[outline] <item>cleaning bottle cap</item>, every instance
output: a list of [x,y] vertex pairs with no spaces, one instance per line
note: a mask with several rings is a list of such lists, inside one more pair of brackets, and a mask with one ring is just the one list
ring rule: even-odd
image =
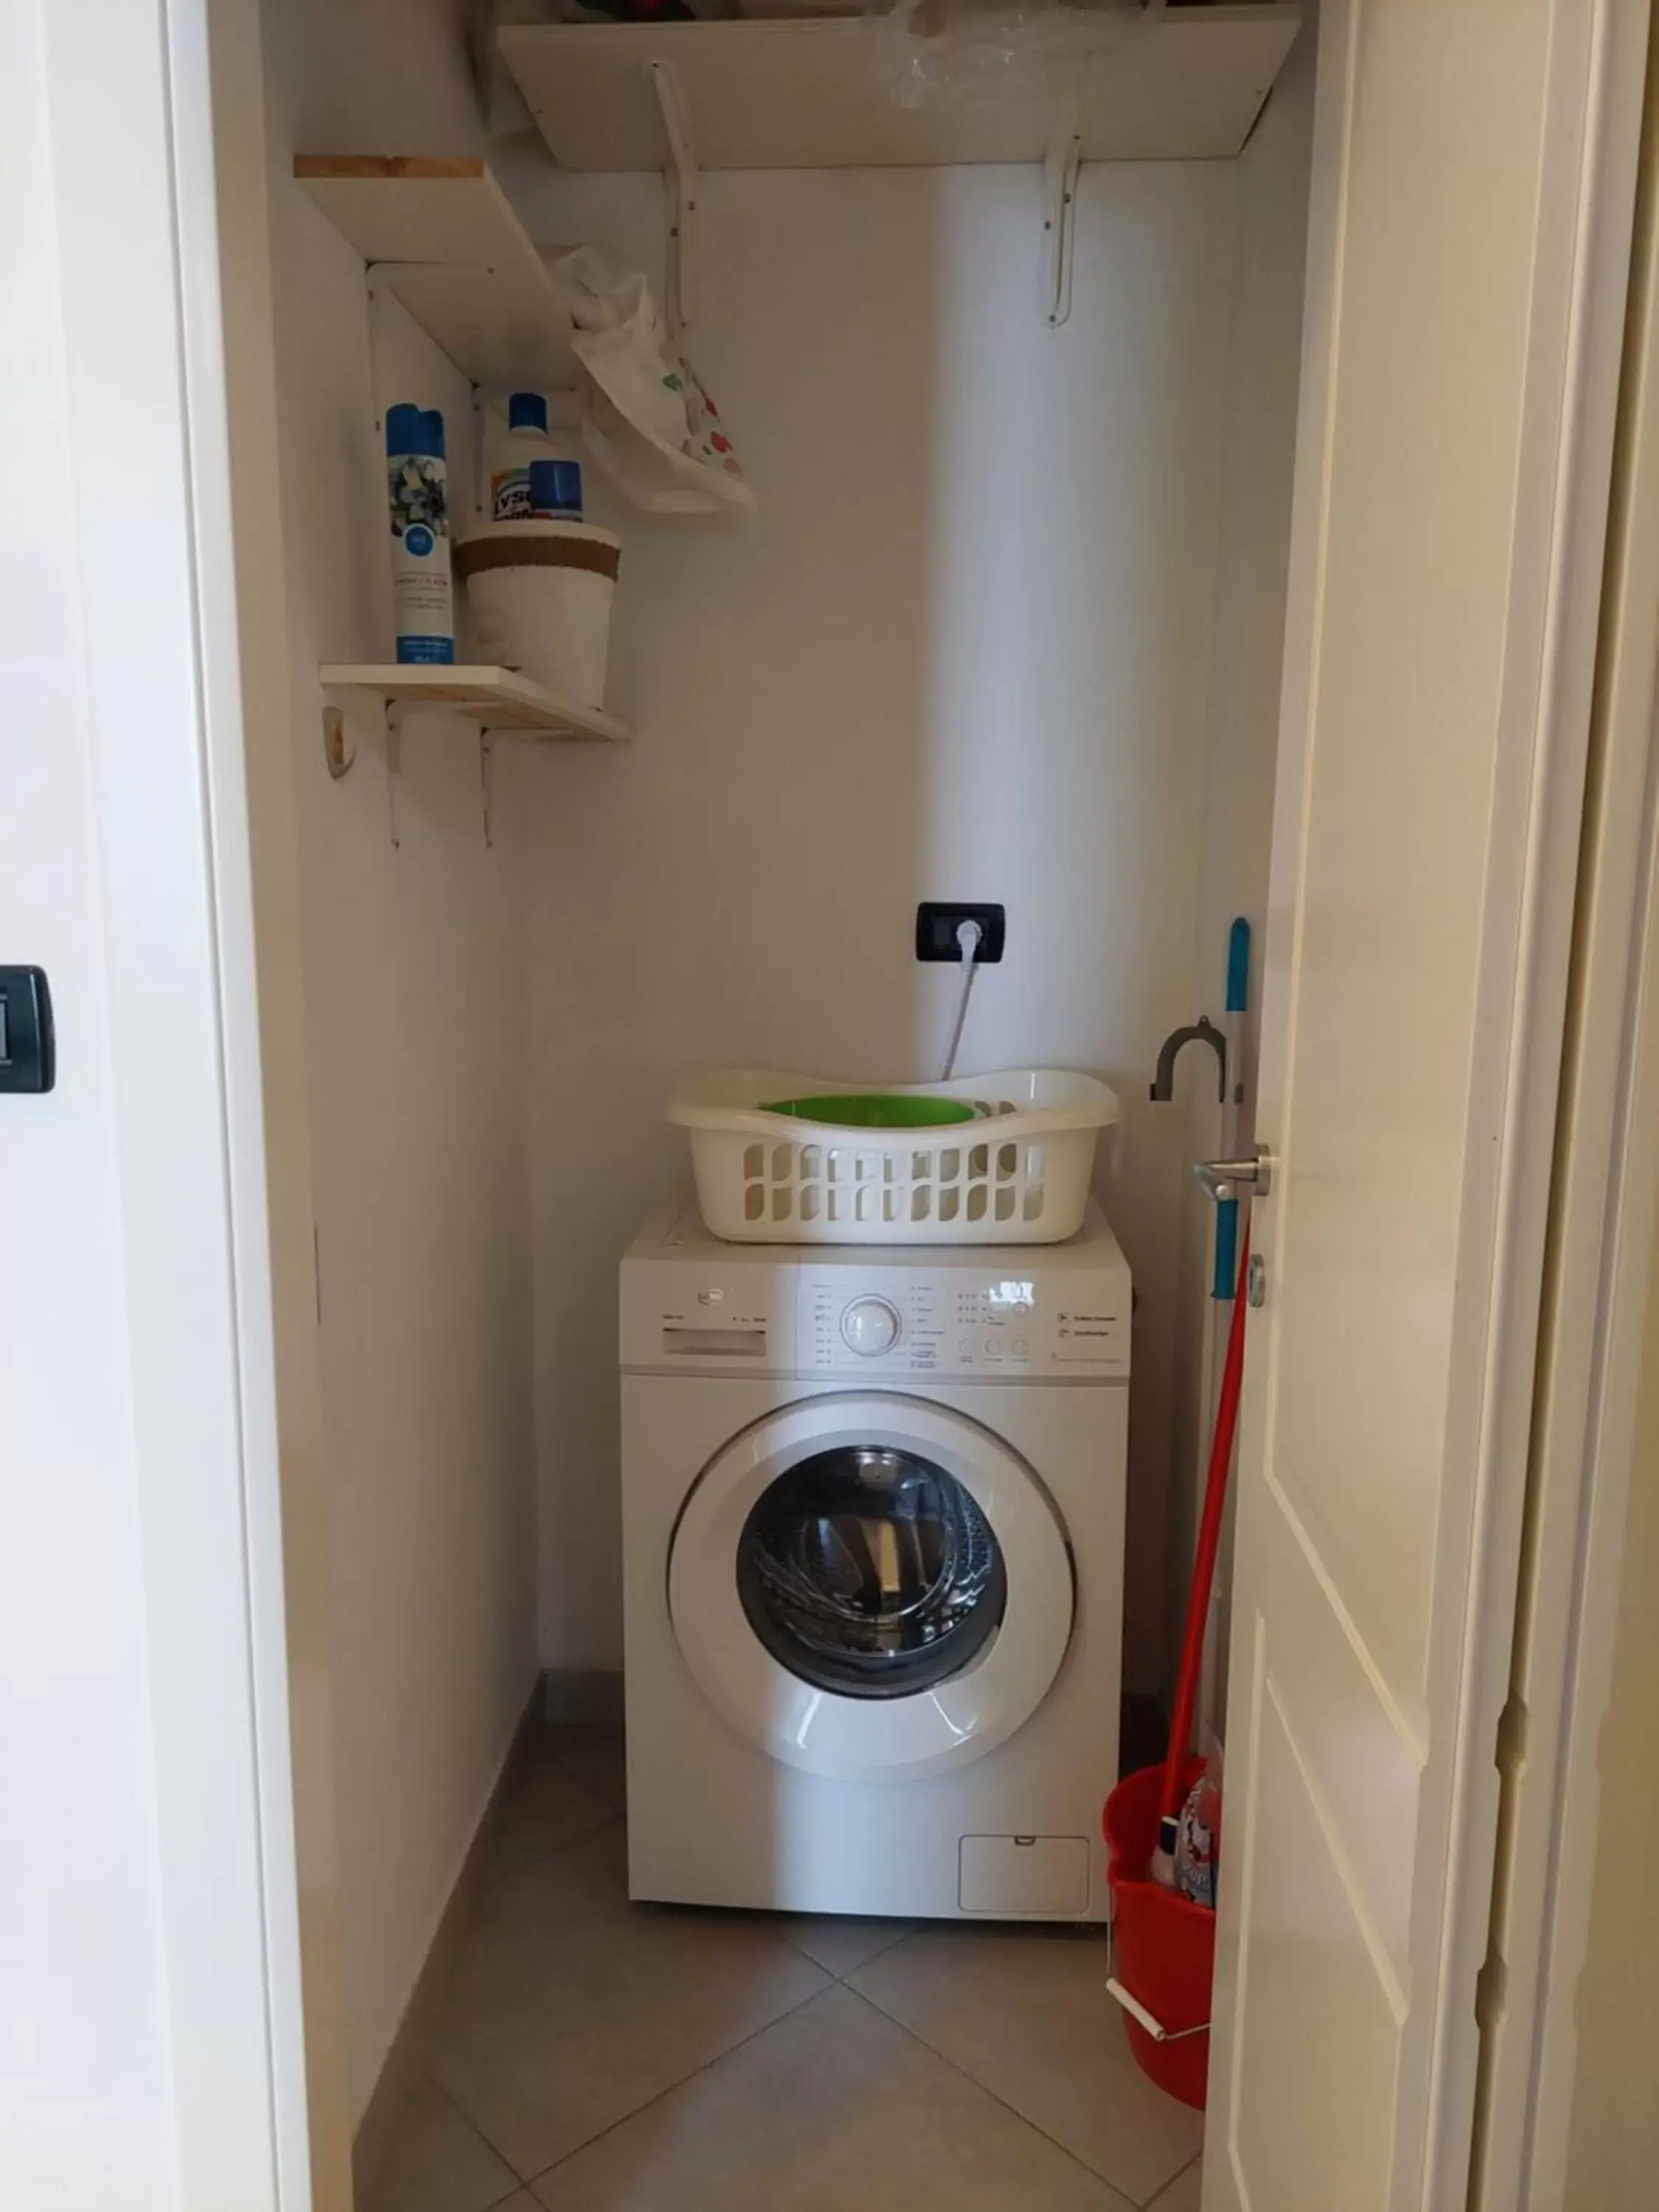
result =
[[529,469],[530,501],[532,518],[582,520],[582,481],[580,464],[571,459],[532,460]]
[[510,394],[508,401],[508,429],[531,428],[545,434],[548,421],[546,403],[540,392],[521,392]]
[[385,416],[387,454],[404,454],[442,459],[445,452],[443,423],[441,410],[424,410],[411,404],[403,403],[389,407]]
[[386,411],[385,421],[386,447],[389,454],[423,453],[426,441],[425,420],[422,410],[413,404],[393,404]]

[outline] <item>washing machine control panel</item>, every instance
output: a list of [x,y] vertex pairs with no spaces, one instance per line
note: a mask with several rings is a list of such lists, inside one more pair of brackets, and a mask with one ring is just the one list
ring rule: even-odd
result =
[[875,1282],[866,1270],[824,1263],[803,1268],[797,1310],[798,1364],[806,1371],[850,1370],[1012,1379],[1037,1373],[1127,1374],[1129,1353],[1129,1291],[1127,1271],[1046,1269],[1036,1276],[1004,1274],[991,1267],[937,1269],[884,1267]]
[[710,1240],[690,1213],[665,1235],[654,1231],[625,1259],[621,1285],[621,1364],[630,1371],[860,1376],[867,1382],[931,1376],[978,1381],[1124,1379],[1130,1372],[1130,1279],[1127,1261],[1103,1222],[1070,1245],[1040,1249],[738,1248]]

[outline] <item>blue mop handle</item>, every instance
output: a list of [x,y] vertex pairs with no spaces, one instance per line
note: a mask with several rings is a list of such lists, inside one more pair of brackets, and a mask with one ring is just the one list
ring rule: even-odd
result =
[[[1225,1011],[1230,1013],[1243,1013],[1247,1010],[1251,933],[1248,920],[1241,916],[1235,919],[1230,928],[1226,977]],[[1230,1069],[1230,1077],[1236,1073]]]
[[[1226,1073],[1228,1096],[1225,1109],[1228,1127],[1236,1127],[1236,1103],[1239,1080],[1238,1059],[1243,1022],[1230,1018],[1241,1017],[1247,1009],[1251,930],[1246,918],[1237,917],[1230,928],[1226,973],[1225,1005],[1228,1050]],[[1213,1300],[1231,1301],[1236,1291],[1238,1200],[1231,1198],[1218,1202],[1212,1294]]]
[[1233,1297],[1236,1266],[1238,1201],[1233,1198],[1218,1200],[1216,1211],[1215,1260],[1212,1295],[1214,1299],[1227,1301]]

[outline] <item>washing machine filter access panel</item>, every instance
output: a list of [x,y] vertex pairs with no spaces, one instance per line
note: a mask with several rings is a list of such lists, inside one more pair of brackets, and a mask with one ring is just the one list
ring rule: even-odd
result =
[[872,1284],[872,1251],[775,1246],[750,1251],[709,1238],[693,1212],[640,1241],[653,1251],[648,1279],[625,1267],[621,1364],[627,1370],[909,1376],[1124,1378],[1130,1370],[1129,1284],[1120,1251],[1096,1212],[1072,1244],[1041,1249],[1039,1264],[1022,1269],[1019,1251],[921,1249],[901,1264],[883,1247],[878,1284]]

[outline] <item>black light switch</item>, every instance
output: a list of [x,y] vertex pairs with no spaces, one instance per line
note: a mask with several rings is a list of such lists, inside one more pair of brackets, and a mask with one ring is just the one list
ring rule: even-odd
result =
[[55,1079],[54,1038],[50,993],[46,972],[39,967],[0,967],[0,1092],[41,1093],[52,1091]]

